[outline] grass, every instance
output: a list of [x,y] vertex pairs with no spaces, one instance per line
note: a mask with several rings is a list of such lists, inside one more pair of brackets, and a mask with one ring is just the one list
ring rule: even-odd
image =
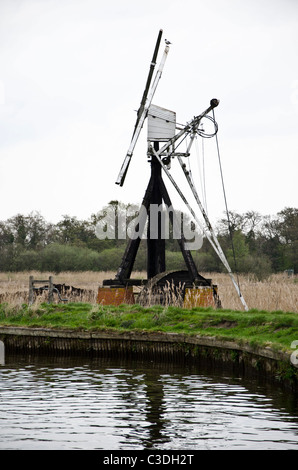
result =
[[[218,287],[219,295],[223,307],[220,311],[209,308],[184,309],[172,306],[155,306],[125,305],[118,307],[100,305],[96,303],[97,289],[104,279],[114,278],[115,272],[71,272],[54,275],[54,282],[61,283],[89,290],[88,298],[79,298],[80,302],[76,302],[48,304],[45,297],[41,297],[32,305],[28,307],[28,286],[30,273],[36,278],[47,279],[52,273],[23,272],[25,273],[0,273],[0,295],[2,299],[0,305],[0,325],[80,329],[105,329],[112,328],[120,331],[135,330],[159,331],[214,336],[223,340],[232,340],[258,346],[264,346],[293,352],[291,343],[298,340],[298,276],[289,277],[284,274],[273,275],[268,280],[260,282],[248,275],[239,277],[241,290],[250,310],[245,312],[228,275],[213,273],[201,273],[204,277],[211,278]],[[132,277],[145,278],[147,273],[133,273]]]
[[82,303],[54,304],[41,303],[30,306],[24,304],[18,308],[4,304],[0,304],[0,325],[8,325],[32,327],[64,328],[86,330],[115,329],[119,331],[150,331],[173,332],[191,335],[204,335],[213,336],[222,340],[231,340],[260,347],[269,346],[276,350],[292,352],[291,343],[298,339],[298,315],[293,312],[272,311],[274,312],[252,310],[248,312],[228,310],[213,310],[209,308],[202,308],[184,309],[170,306],[166,307],[159,306],[143,307],[139,305],[103,306],[98,304]]

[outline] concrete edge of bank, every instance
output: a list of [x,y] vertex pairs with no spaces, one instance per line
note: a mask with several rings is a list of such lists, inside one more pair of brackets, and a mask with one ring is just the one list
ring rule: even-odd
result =
[[141,331],[116,331],[112,330],[82,331],[67,329],[35,328],[26,327],[0,326],[0,341],[4,342],[5,354],[16,352],[57,355],[77,354],[84,355],[108,355],[112,356],[173,360],[177,361],[188,360],[216,362],[220,361],[233,367],[233,370],[240,370],[245,373],[254,373],[258,375],[262,375],[288,385],[298,390],[298,367],[292,364],[290,353],[276,351],[269,347],[254,347],[244,342],[238,343],[234,341],[223,340],[210,336],[190,335],[178,333],[172,333]]

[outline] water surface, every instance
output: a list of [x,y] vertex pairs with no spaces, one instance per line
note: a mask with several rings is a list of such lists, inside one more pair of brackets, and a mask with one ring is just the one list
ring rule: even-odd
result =
[[66,449],[112,449],[116,450],[169,449],[197,450],[206,449],[298,449],[298,415],[297,396],[270,384],[261,384],[255,380],[229,375],[222,370],[211,373],[201,367],[147,362],[110,360],[102,358],[61,358],[11,356],[5,358],[5,365],[0,366],[0,449]]

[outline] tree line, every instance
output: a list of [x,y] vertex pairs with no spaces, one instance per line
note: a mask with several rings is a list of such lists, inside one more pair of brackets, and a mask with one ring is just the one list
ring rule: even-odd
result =
[[[88,220],[78,220],[75,216],[64,215],[58,223],[48,223],[39,212],[33,212],[28,215],[18,214],[0,223],[0,272],[36,270],[58,273],[64,271],[115,271],[119,267],[128,239],[114,238],[98,238],[95,230],[98,223],[103,220],[108,212],[114,211],[116,217],[108,223],[115,224],[121,215],[130,213],[129,217],[121,217],[127,225],[138,212],[138,207],[131,204],[126,205],[118,201],[112,201],[107,205],[96,214],[92,214]],[[258,280],[278,271],[292,270],[297,274],[298,266],[298,209],[287,207],[273,216],[268,215],[264,216],[255,211],[249,211],[243,214],[231,211],[219,221],[215,227],[216,234],[233,271],[243,273],[254,273]],[[226,270],[208,241],[205,237],[201,249],[191,253],[200,272],[220,272]],[[176,239],[170,237],[166,242],[166,257],[167,269],[185,269],[185,264]],[[142,239],[134,267],[135,270],[146,270],[146,241]]]

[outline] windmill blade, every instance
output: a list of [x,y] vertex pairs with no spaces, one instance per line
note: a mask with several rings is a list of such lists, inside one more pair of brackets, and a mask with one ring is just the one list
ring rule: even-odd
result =
[[144,122],[147,116],[148,110],[150,105],[158,83],[161,76],[164,65],[169,50],[169,46],[167,43],[159,68],[157,72],[153,83],[151,89],[150,88],[153,72],[156,64],[155,63],[159,48],[162,32],[160,29],[154,52],[145,88],[138,113],[136,122],[131,142],[117,179],[116,184],[123,186],[124,182],[128,169],[133,153],[133,151],[137,141]]
[[149,90],[155,66],[161,39],[163,32],[162,28],[159,32],[152,59],[148,75],[146,84],[141,102],[137,114],[137,118],[135,126],[135,130],[136,130],[139,120],[140,117],[144,108]]

